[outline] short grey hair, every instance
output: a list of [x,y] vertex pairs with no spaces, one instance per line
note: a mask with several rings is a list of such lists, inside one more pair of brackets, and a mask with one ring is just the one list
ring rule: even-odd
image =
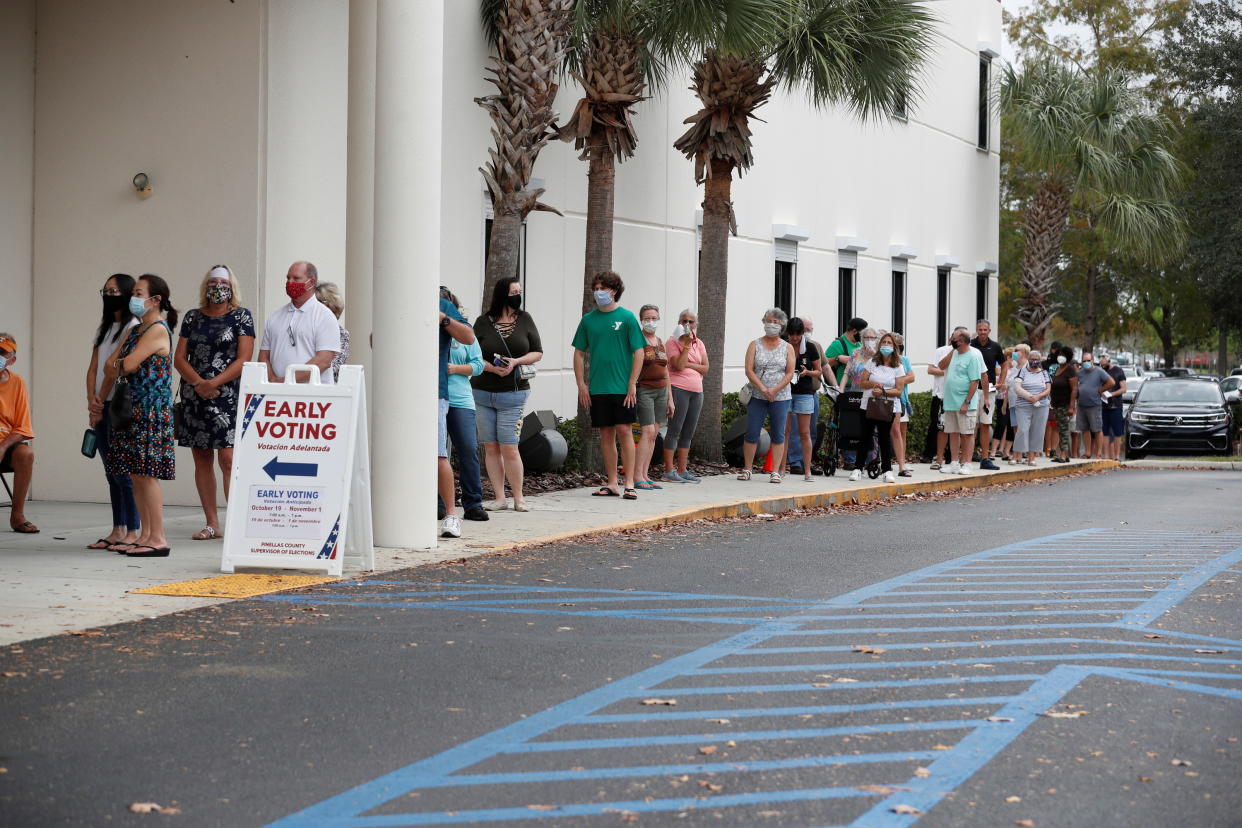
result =
[[679,313],[679,317],[688,315],[693,316],[696,321],[698,316],[697,312],[690,308],[685,308]]
[[987,324],[991,329],[992,323],[987,318],[981,318],[976,321],[976,326],[980,324]]
[[766,320],[771,318],[779,322],[783,330],[788,323],[788,316],[782,308],[775,307],[767,310],[763,315],[762,320]]
[[641,307],[638,315],[641,320],[642,315],[649,310],[652,310],[659,314],[661,313],[659,306],[652,304],[646,304]]
[[315,291],[317,300],[326,306],[339,319],[343,313],[345,308],[343,296],[338,285],[333,282],[316,283]]

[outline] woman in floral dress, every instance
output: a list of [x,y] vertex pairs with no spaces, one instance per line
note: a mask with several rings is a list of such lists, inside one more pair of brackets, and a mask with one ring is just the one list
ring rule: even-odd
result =
[[175,366],[181,378],[179,393],[181,409],[177,433],[178,444],[191,449],[195,465],[195,480],[206,523],[201,531],[191,537],[196,540],[207,540],[222,536],[217,505],[217,487],[214,466],[218,462],[223,478],[225,498],[229,496],[234,435],[241,370],[254,352],[255,327],[251,312],[241,305],[239,285],[231,269],[223,265],[215,265],[205,275],[200,288],[200,306],[187,312],[183,321],[176,350]]
[[163,501],[159,480],[174,480],[175,470],[171,391],[172,362],[171,347],[171,327],[176,324],[177,312],[171,303],[168,285],[161,277],[147,273],[136,282],[129,301],[130,312],[139,319],[139,325],[131,328],[123,343],[108,360],[101,396],[106,399],[118,378],[125,377],[128,386],[117,387],[117,394],[128,394],[132,402],[133,417],[129,424],[113,423],[111,450],[105,460],[107,472],[112,475],[127,474],[131,477],[142,529],[135,542],[110,547],[130,557],[167,557],[170,551],[165,538],[162,513]]

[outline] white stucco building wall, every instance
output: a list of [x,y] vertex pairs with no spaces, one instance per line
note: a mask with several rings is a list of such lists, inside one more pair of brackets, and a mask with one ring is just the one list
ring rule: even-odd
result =
[[[76,454],[85,415],[83,379],[99,308],[96,291],[109,274],[155,272],[169,280],[178,308],[191,304],[207,266],[227,262],[239,273],[248,306],[262,319],[283,302],[283,273],[293,259],[308,258],[351,296],[369,297],[368,257],[347,252],[347,206],[361,172],[349,168],[347,137],[368,134],[349,119],[371,110],[349,99],[350,44],[367,42],[349,29],[376,0],[11,0],[0,5],[0,262],[0,328],[17,334],[23,351],[17,368],[31,381],[39,440],[35,495],[41,499],[106,500],[101,470]],[[744,343],[757,333],[759,313],[774,302],[774,224],[804,227],[810,237],[798,246],[795,310],[815,317],[817,338],[826,343],[836,334],[840,238],[861,239],[854,310],[877,326],[891,326],[891,245],[910,247],[905,333],[916,364],[937,344],[937,256],[956,260],[949,282],[950,324],[970,324],[976,316],[977,268],[997,256],[999,168],[995,118],[988,151],[976,148],[980,44],[1000,42],[1000,5],[993,0],[940,0],[931,7],[943,22],[922,99],[905,119],[859,126],[846,112],[810,110],[799,97],[779,95],[759,113],[753,170],[733,185],[740,234],[731,240],[726,388],[740,385]],[[679,309],[696,304],[696,214],[703,196],[690,163],[671,147],[696,105],[683,77],[638,108],[639,154],[617,170],[614,267],[627,279],[626,305],[659,304],[670,325]],[[475,314],[482,304],[484,195],[478,168],[487,157],[489,120],[472,99],[493,89],[482,80],[486,53],[474,2],[445,1],[443,111],[426,113],[441,122],[440,275]],[[547,348],[530,406],[570,414],[575,406],[569,342],[578,319],[585,231],[586,168],[569,144],[549,145],[535,170],[564,218],[540,212],[527,221],[526,300]],[[178,453],[179,480],[165,488],[169,503],[196,504],[189,453]],[[150,174],[155,194],[140,201],[128,183],[139,170]],[[566,84],[557,110],[571,113],[576,93]],[[987,313],[995,316],[996,281],[988,280]],[[365,351],[368,331],[353,330],[354,349]]]

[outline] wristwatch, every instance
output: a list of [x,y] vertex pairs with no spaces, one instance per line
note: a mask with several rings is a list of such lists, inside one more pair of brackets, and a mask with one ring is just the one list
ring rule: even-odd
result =
[[440,328],[447,328],[451,321],[451,318],[446,315],[440,321]]

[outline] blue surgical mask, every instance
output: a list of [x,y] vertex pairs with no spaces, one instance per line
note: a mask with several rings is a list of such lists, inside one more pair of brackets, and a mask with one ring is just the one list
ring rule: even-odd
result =
[[613,294],[611,290],[597,290],[593,292],[595,300],[598,306],[603,307],[613,303]]
[[887,356],[891,355],[895,349],[891,346],[880,346],[879,351],[882,355]]
[[1085,360],[1083,363],[1083,367],[1086,369],[1090,369],[1092,367],[1093,363],[1089,360]]
[[130,296],[128,307],[131,314],[140,318],[147,312],[146,301],[144,298]]

